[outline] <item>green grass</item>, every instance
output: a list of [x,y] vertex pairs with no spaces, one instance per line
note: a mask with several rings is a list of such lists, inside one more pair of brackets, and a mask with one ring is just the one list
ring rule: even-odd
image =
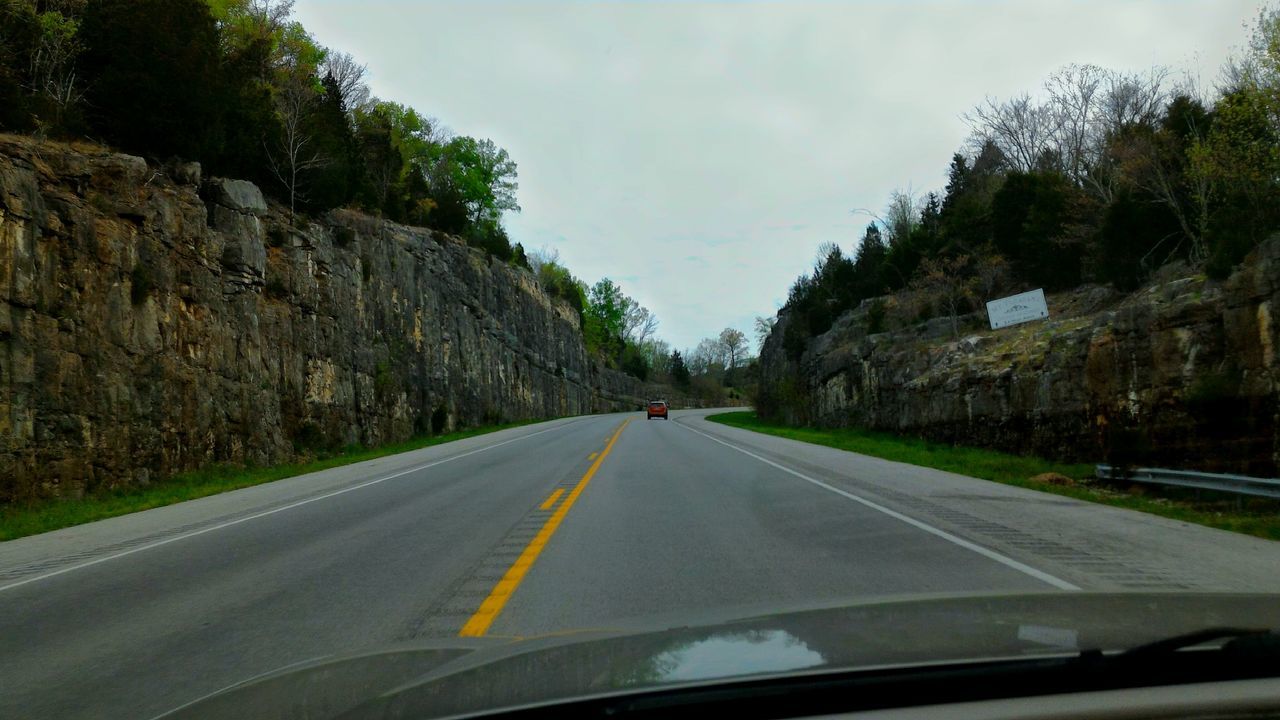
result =
[[[733,412],[707,416],[710,421],[758,432],[936,469],[1093,502],[1146,512],[1179,520],[1280,541],[1280,503],[1263,499],[1242,499],[1207,493],[1200,497],[1193,491],[1136,486],[1129,488],[1095,480],[1093,465],[1060,463],[1036,457],[1015,455],[984,449],[949,445],[886,433],[854,429],[826,429],[787,426],[763,421],[752,412]],[[1074,485],[1056,485],[1031,479],[1044,473],[1057,473],[1073,479]]]
[[0,541],[8,540],[176,503],[286,478],[418,449],[528,424],[539,421],[523,421],[498,425],[484,426],[438,436],[416,438],[408,441],[371,448],[355,446],[336,454],[307,462],[266,467],[244,467],[228,465],[216,465],[177,475],[146,487],[103,492],[78,498],[58,498],[0,507]]

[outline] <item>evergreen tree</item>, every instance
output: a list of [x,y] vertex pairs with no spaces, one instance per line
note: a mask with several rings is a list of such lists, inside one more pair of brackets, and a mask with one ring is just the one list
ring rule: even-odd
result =
[[204,0],[96,0],[87,5],[80,32],[86,47],[78,66],[87,86],[87,116],[93,131],[122,150],[158,158],[179,157],[199,160],[218,156],[222,144],[223,114],[218,92],[220,57],[219,31]]
[[670,364],[670,373],[674,382],[681,388],[686,389],[690,386],[691,380],[691,374],[683,359],[679,351],[673,351],[671,355]]

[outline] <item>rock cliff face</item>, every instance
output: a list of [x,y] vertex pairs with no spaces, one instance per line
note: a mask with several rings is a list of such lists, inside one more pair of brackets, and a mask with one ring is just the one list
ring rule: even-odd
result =
[[198,164],[157,168],[130,156],[0,135],[0,501],[138,483],[212,462],[274,463],[294,458],[298,451],[358,443],[370,445],[482,423],[635,408],[648,390],[629,377],[591,365],[585,352],[575,311],[545,295],[529,272],[493,260],[451,237],[339,211],[315,223],[294,223],[268,207],[257,187],[242,181],[201,178]]
[[857,426],[922,436],[937,440],[1088,462],[1114,461],[1271,475],[1276,472],[1280,445],[1277,420],[1277,327],[1272,318],[1280,288],[1280,239],[1262,245],[1233,276],[1221,284],[1187,272],[1161,280],[1125,298],[1099,287],[1048,298],[1052,320],[993,331],[986,329],[985,317],[967,317],[965,338],[953,340],[948,319],[868,335],[870,301],[844,317],[825,334],[812,340],[800,359],[788,358],[782,346],[787,319],[785,311],[763,349],[761,412],[786,421],[831,426]]

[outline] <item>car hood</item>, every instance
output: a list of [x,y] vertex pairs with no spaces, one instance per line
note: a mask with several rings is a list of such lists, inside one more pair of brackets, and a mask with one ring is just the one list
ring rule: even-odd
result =
[[316,659],[247,681],[166,714],[164,718],[434,718],[664,686],[806,671],[861,668],[1068,653],[1086,649],[1122,649],[1209,627],[1224,625],[1280,629],[1280,595],[1155,593],[1057,593],[916,598],[767,613],[646,632],[588,631],[525,639],[454,638]]

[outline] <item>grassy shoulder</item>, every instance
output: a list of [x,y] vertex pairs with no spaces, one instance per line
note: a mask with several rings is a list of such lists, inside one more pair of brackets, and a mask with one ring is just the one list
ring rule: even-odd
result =
[[371,448],[355,447],[310,461],[266,467],[244,467],[228,465],[213,465],[193,472],[183,473],[145,487],[110,491],[77,498],[60,498],[0,507],[0,541],[8,540],[158,507],[345,465],[410,451],[533,423],[537,420],[473,428],[443,435],[417,438],[408,441]]
[[[872,456],[936,469],[1093,502],[1146,512],[1179,520],[1280,541],[1280,503],[1264,500],[1202,495],[1174,488],[1156,490],[1147,486],[1126,487],[1095,480],[1093,465],[1059,463],[1035,457],[1008,454],[986,449],[954,446],[886,433],[852,429],[826,429],[787,426],[763,421],[753,412],[732,412],[707,416],[712,422]],[[1071,481],[1050,482],[1040,478],[1048,474],[1064,476]]]

